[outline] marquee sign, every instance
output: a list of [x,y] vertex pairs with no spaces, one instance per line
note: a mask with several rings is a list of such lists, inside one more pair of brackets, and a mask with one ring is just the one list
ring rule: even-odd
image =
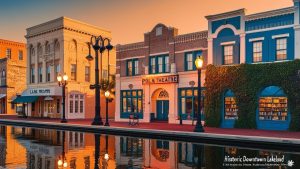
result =
[[143,86],[145,84],[159,84],[174,83],[178,83],[179,81],[179,76],[177,75],[170,75],[166,76],[158,76],[148,77],[144,77],[142,78],[142,82]]
[[22,93],[22,96],[60,96],[62,95],[61,88],[57,87],[49,87],[45,88],[29,88]]

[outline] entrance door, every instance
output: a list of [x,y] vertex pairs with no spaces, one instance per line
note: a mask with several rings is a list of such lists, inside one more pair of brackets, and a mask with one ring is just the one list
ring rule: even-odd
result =
[[157,120],[168,121],[169,107],[169,101],[167,100],[157,100],[157,105],[156,103],[157,109],[156,107],[157,111],[156,111],[157,113]]

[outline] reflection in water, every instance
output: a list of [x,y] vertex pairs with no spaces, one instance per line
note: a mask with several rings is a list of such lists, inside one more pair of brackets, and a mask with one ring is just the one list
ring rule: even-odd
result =
[[[55,169],[59,168],[76,169],[164,169],[218,169],[223,168],[224,156],[236,157],[243,156],[254,157],[285,156],[285,160],[291,160],[296,161],[294,168],[300,168],[299,164],[300,158],[299,154],[269,151],[270,150],[254,150],[231,147],[214,146],[195,144],[188,142],[181,142],[136,138],[130,137],[83,133],[84,132],[63,131],[40,129],[12,127],[8,127],[0,126],[0,167],[10,168],[14,169],[18,168],[39,169]],[[276,168],[287,168],[285,166]]]

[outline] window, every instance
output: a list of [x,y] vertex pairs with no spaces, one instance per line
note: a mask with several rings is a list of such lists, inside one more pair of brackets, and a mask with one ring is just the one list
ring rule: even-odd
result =
[[8,48],[6,50],[6,57],[9,59],[11,59],[11,50],[12,49]]
[[276,60],[283,60],[287,59],[287,38],[279,38],[281,39],[276,39]]
[[170,68],[169,57],[168,55],[162,55],[160,56],[156,56],[150,57],[150,74],[161,73],[166,73],[170,72]]
[[[122,102],[121,111],[123,113],[129,113],[133,112],[137,113],[141,113],[143,112],[142,107],[142,99],[143,93],[142,95],[142,90],[122,90],[121,93],[121,104]],[[122,117],[122,114],[121,115]]]
[[1,73],[1,86],[5,86],[6,84],[6,71],[3,69]]
[[86,82],[90,82],[90,67],[89,66],[85,66],[85,80]]
[[[179,117],[180,115],[182,119],[188,119],[186,120],[192,119],[198,117],[196,116],[198,109],[198,94],[197,89],[196,87],[192,88],[191,87],[189,88],[180,88],[179,91]],[[204,92],[201,92],[202,96],[201,104],[203,109],[204,93]],[[202,112],[204,112],[203,110],[202,108]],[[203,89],[201,90],[203,91]]]
[[39,82],[42,82],[43,81],[42,77],[43,79],[42,67],[40,67],[42,66],[38,67],[38,72]]
[[47,73],[46,78],[47,76],[47,82],[50,82],[51,78],[51,69],[50,65],[48,66],[47,67]]
[[31,67],[30,74],[30,79],[31,83],[35,83],[35,71],[33,67]]
[[158,36],[162,35],[162,27],[160,26],[161,27],[157,27],[156,30],[156,36]]
[[[55,77],[56,77],[59,75],[60,71],[60,64],[56,64],[55,67]],[[55,78],[55,79],[56,79],[57,78]]]
[[187,71],[196,70],[195,61],[198,56],[202,55],[202,51],[192,51],[194,52],[189,52],[185,53],[185,63],[184,68],[185,66],[185,71]]
[[108,77],[108,70],[107,69],[103,69],[102,72],[102,77],[105,79],[109,78]]
[[47,41],[45,47],[45,53],[48,54],[50,53],[50,45]]
[[261,62],[262,60],[262,41],[256,41],[258,42],[253,42],[253,62]]
[[19,60],[23,60],[23,51],[21,50],[20,49],[18,54]]
[[223,62],[225,65],[232,64],[233,64],[233,45],[226,45],[228,46],[223,46],[223,57],[224,55],[223,60],[224,58]]
[[238,112],[236,101],[236,98],[234,97],[225,97],[224,100],[224,108],[225,112],[224,115],[224,119],[227,119],[225,120],[229,119],[233,120],[238,119],[237,111]]
[[82,94],[71,94],[70,97],[70,113],[84,113],[84,95]]
[[60,99],[57,99],[56,105],[56,109],[57,113],[60,113]]
[[259,120],[264,120],[281,121],[285,121],[287,120],[288,112],[288,101],[287,97],[260,97],[259,102]]
[[139,60],[137,59],[129,59],[131,60],[127,60],[127,70],[126,68],[127,72],[127,76],[134,76],[139,74],[139,68],[138,70],[139,64]]
[[71,80],[76,80],[76,64],[71,64]]

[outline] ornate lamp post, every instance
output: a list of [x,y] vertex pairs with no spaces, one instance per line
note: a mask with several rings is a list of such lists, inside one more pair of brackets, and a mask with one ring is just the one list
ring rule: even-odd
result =
[[197,87],[198,93],[197,91],[198,95],[198,101],[197,118],[197,122],[195,127],[194,132],[204,132],[204,131],[201,121],[201,69],[203,66],[203,58],[202,56],[198,56],[196,60],[195,59],[195,64],[198,71],[198,89]]
[[66,98],[65,94],[65,90],[67,83],[68,77],[65,73],[63,76],[59,75],[58,74],[57,79],[59,86],[63,87],[62,88],[62,95],[63,99],[62,100],[63,116],[61,122],[62,123],[67,123],[67,121],[65,117],[65,96]]
[[[89,45],[91,44],[95,52],[95,83],[94,85],[90,85],[90,89],[95,89],[95,115],[92,125],[103,125],[103,122],[101,117],[100,96],[100,91],[101,85],[100,87],[99,71],[99,67],[98,58],[99,60],[98,52],[100,52],[100,57],[102,58],[103,51],[104,52],[107,48],[108,52],[108,57],[109,55],[109,51],[112,50],[113,46],[110,43],[110,39],[106,38],[104,38],[100,35],[101,36],[92,36]],[[85,58],[90,61],[94,59],[92,55],[91,57],[91,53],[90,46],[89,46],[89,55]],[[100,65],[100,72],[102,75],[102,62]],[[105,43],[107,41],[108,43],[105,47]]]
[[65,131],[61,131],[63,132],[62,135],[63,133],[62,148],[62,155],[58,161],[57,165],[58,163],[58,168],[67,168],[68,166],[67,161],[65,155]]
[[111,126],[109,125],[108,116],[108,105],[110,93],[111,92],[107,91],[105,92],[106,102],[106,117],[105,126]]

